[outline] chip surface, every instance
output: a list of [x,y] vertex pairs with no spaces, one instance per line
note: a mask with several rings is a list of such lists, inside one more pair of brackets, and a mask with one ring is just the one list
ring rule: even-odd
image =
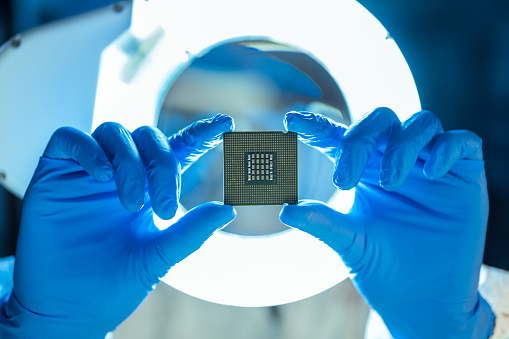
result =
[[298,200],[297,173],[297,134],[292,132],[271,131],[265,132],[228,132],[223,134],[224,160],[224,203],[228,205],[267,205],[296,204]]

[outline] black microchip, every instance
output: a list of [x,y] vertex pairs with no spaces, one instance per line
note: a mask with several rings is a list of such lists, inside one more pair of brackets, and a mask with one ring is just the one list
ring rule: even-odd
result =
[[292,132],[268,131],[270,132],[228,132],[223,134],[224,160],[224,203],[228,205],[267,205],[296,204],[298,200],[297,175],[297,134]]

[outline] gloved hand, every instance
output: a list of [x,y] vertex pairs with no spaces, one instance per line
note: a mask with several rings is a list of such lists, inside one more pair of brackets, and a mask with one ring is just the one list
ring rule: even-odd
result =
[[157,128],[143,127],[131,133],[119,124],[106,123],[97,128],[91,136],[71,128],[63,128],[54,133],[38,165],[23,202],[21,225],[16,254],[13,293],[0,312],[0,338],[70,339],[71,338],[102,339],[132,313],[170,268],[198,249],[213,232],[229,223],[235,216],[234,208],[217,203],[206,203],[193,209],[164,231],[157,230],[153,222],[153,212],[165,220],[173,217],[178,207],[180,174],[204,153],[222,142],[222,133],[233,130],[233,119],[224,115],[217,115],[213,118],[196,122],[168,139]]
[[456,131],[444,132],[437,117],[429,112],[421,111],[402,123],[388,108],[379,108],[348,128],[317,114],[290,112],[285,116],[285,125],[289,131],[297,132],[301,141],[320,150],[335,163],[333,181],[338,188],[346,190],[356,187],[354,204],[350,212],[343,215],[322,202],[306,201],[283,207],[280,217],[285,224],[307,232],[323,241],[339,254],[350,271],[354,283],[369,305],[379,313],[395,338],[488,338],[492,331],[494,317],[490,307],[477,291],[488,215],[488,200],[480,137],[469,131]]

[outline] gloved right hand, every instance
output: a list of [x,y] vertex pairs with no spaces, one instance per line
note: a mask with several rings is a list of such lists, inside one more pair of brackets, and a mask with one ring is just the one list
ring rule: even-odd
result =
[[106,123],[98,127],[92,136],[71,128],[63,128],[54,133],[36,170],[23,202],[21,225],[16,254],[13,292],[0,311],[0,338],[33,339],[101,339],[132,313],[170,268],[198,249],[215,230],[224,226],[235,218],[235,209],[220,203],[206,203],[191,210],[166,230],[159,231],[152,222],[154,212],[164,219],[172,218],[177,210],[180,187],[180,174],[210,148],[217,146],[222,140],[222,133],[233,130],[233,119],[224,115],[217,115],[213,118],[196,122],[168,139],[157,128],[143,127],[131,133],[119,124]]
[[283,207],[280,218],[286,224],[309,233],[320,239],[339,254],[350,271],[353,282],[367,301],[381,316],[394,338],[488,338],[492,332],[494,317],[490,307],[477,290],[488,216],[488,200],[480,137],[469,131],[443,131],[439,120],[430,112],[419,112],[402,123],[390,109],[379,108],[347,128],[317,114],[292,112],[286,115],[285,124],[289,131],[297,132],[300,140],[326,154],[335,164],[334,183],[340,190],[356,187],[354,204],[350,212],[345,215],[320,202],[304,201]]

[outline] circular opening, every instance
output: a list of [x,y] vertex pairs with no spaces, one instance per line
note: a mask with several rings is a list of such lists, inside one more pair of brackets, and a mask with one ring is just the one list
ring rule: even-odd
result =
[[[288,45],[260,39],[225,43],[215,47],[193,60],[170,85],[164,97],[157,127],[168,135],[172,135],[194,121],[212,116],[217,113],[229,114],[235,120],[235,131],[284,130],[283,119],[286,112],[294,110],[319,112],[338,122],[350,124],[350,115],[344,97],[338,85],[321,63],[308,53]],[[188,209],[207,201],[223,201],[223,156],[222,147],[218,147],[203,156],[196,165],[190,167],[182,176],[181,204]],[[299,198],[327,201],[335,190],[331,180],[333,167],[327,158],[315,150],[299,143],[298,156]],[[267,235],[285,230],[287,226],[281,223],[278,216],[281,206],[237,206],[237,217],[224,231],[242,235]]]

